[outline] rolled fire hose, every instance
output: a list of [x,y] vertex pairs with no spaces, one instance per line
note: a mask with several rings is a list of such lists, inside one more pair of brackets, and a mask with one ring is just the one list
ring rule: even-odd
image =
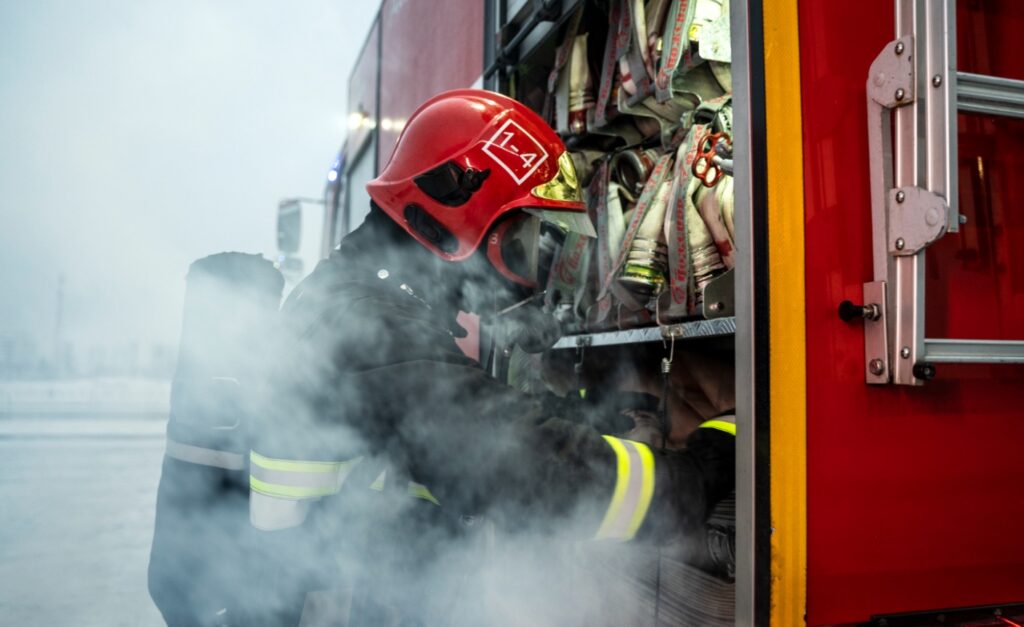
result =
[[[734,253],[734,244],[730,231],[725,222],[723,207],[724,194],[725,188],[723,180],[711,188],[701,186],[698,191],[695,203],[706,227],[712,238],[719,253],[724,267],[730,269],[735,266]],[[731,184],[728,189],[731,196]],[[731,177],[724,177],[731,180]]]
[[588,35],[585,33],[575,37],[570,55],[569,68],[568,127],[571,132],[577,134],[585,133],[587,129],[587,115],[589,110],[593,108],[594,102],[593,88],[587,55]]
[[626,288],[644,302],[661,291],[665,287],[668,264],[667,247],[664,240],[663,225],[671,188],[671,179],[666,179],[659,186],[634,238],[627,256],[625,266],[618,280]]
[[696,290],[695,300],[698,305],[703,302],[703,288],[716,276],[725,270],[718,248],[694,201],[694,197],[699,189],[703,188],[701,181],[694,176],[690,180],[685,199],[686,209],[686,220],[688,231],[688,241]]
[[623,187],[614,182],[609,182],[607,196],[607,239],[606,243],[609,259],[615,259],[620,250],[628,221],[622,209],[622,199],[620,194]]
[[650,68],[651,64],[648,48],[644,0],[624,0],[620,18],[623,22],[619,24],[620,34],[627,28],[630,40],[625,53],[619,58],[619,71],[622,83],[622,91],[628,96],[633,96],[650,84],[651,76]]
[[734,212],[734,181],[732,176],[726,176],[718,186],[718,192],[722,198],[721,203],[723,220],[732,241],[735,241]]
[[637,149],[621,151],[614,154],[610,162],[612,180],[617,183],[620,191],[628,203],[635,203],[638,199],[656,159],[655,151],[644,151]]

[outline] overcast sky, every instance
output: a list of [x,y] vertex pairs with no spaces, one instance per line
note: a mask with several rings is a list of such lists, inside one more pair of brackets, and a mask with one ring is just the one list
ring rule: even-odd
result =
[[347,79],[380,2],[374,0],[118,0],[0,0],[0,335],[32,334],[43,347],[53,339],[57,276],[66,275],[65,335],[81,346],[125,341],[177,343],[185,272],[192,259],[227,249],[274,254],[276,203],[287,196],[321,196],[327,170],[344,137]]

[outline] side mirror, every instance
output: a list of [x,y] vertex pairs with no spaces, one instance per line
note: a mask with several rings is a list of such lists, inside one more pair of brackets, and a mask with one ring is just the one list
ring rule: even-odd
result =
[[277,224],[277,242],[279,251],[286,256],[298,253],[301,242],[302,220],[302,210],[301,203],[295,199],[281,201],[278,207]]

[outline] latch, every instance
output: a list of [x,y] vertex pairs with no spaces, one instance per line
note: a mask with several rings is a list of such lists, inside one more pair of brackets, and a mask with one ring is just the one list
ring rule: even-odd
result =
[[863,285],[863,305],[858,305],[846,300],[840,303],[838,310],[839,317],[846,322],[863,321],[865,332],[865,377],[868,384],[888,384],[891,378],[887,335],[887,322],[885,293],[886,289],[885,282],[870,282]]

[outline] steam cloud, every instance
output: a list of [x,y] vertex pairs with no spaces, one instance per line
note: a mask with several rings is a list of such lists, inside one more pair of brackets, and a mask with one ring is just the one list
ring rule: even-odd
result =
[[[401,307],[421,311],[421,298],[433,309],[433,322],[402,311],[376,316],[357,305],[332,307],[330,289],[299,288],[282,318],[276,316],[266,279],[238,271],[203,285],[191,277],[169,435],[176,439],[199,437],[201,445],[247,455],[250,446],[271,457],[333,461],[364,458],[347,477],[340,493],[312,502],[299,527],[262,532],[249,526],[248,472],[182,466],[177,460],[166,459],[150,583],[153,595],[173,626],[173,604],[185,602],[199,608],[209,625],[292,625],[302,610],[302,625],[713,625],[731,623],[732,575],[706,559],[708,535],[679,536],[667,545],[589,541],[611,496],[591,489],[585,479],[607,471],[606,467],[579,469],[580,482],[558,505],[537,508],[534,493],[552,489],[538,469],[526,467],[521,425],[500,397],[488,403],[486,390],[464,384],[474,378],[467,368],[425,367],[418,361],[387,369],[391,382],[373,378],[396,357],[414,359],[418,346],[404,344],[411,337],[445,340],[444,320],[453,320],[456,301],[496,310],[522,296],[496,292],[486,264],[464,264],[457,285],[444,284],[449,268],[402,248],[368,258],[344,258],[357,268],[334,268],[375,282],[376,264],[390,269],[389,282]],[[731,406],[731,367],[727,350],[686,355],[680,348],[671,404],[674,432],[670,447],[695,423]],[[654,354],[639,361],[653,366],[647,373],[619,354],[592,354],[582,380],[584,386],[661,394]],[[542,380],[562,395],[574,395],[571,354],[526,355],[515,354],[537,394]],[[630,427],[614,394],[591,394],[597,401],[560,400],[565,419]],[[407,479],[424,483],[442,505],[407,496],[404,489],[370,490],[369,486],[384,468],[402,489]],[[452,448],[439,423],[471,433],[471,441],[489,445]],[[438,420],[438,414],[463,405],[479,408],[472,421]],[[481,475],[490,476],[491,493],[471,490]],[[404,283],[415,295],[400,293]]]

